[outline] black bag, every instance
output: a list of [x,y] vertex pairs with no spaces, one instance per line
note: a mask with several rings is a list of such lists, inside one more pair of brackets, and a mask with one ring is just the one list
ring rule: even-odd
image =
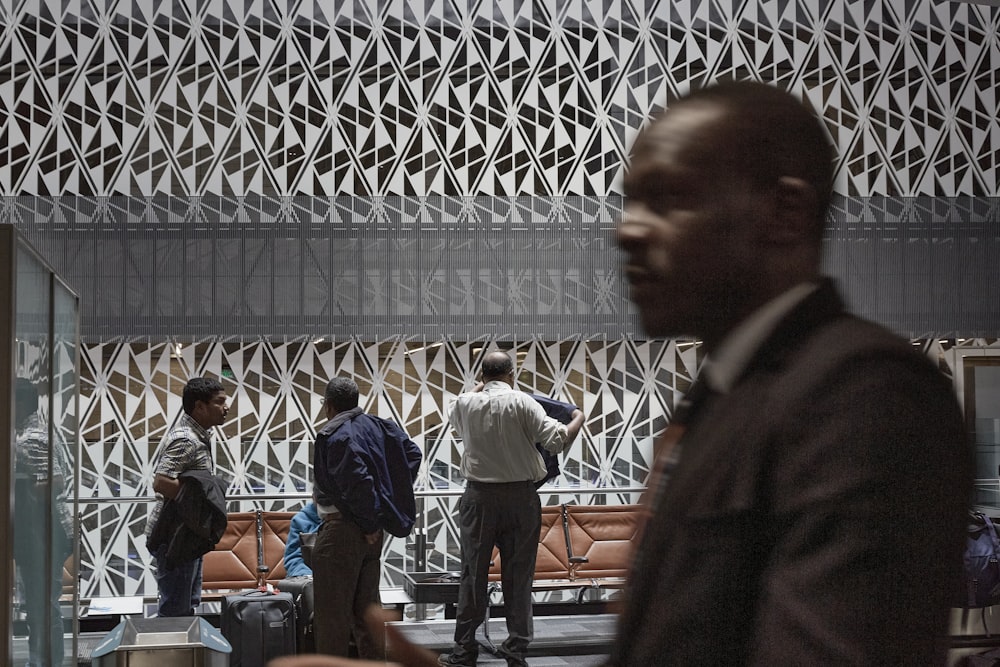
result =
[[313,576],[297,576],[283,579],[276,584],[276,588],[281,592],[286,592],[291,594],[295,600],[297,636],[297,653],[315,653],[315,638],[313,632],[314,600]]
[[967,608],[981,608],[1000,604],[1000,540],[993,522],[982,512],[970,512],[966,550],[964,555],[963,588],[957,606]]
[[312,568],[312,559],[317,533],[315,532],[300,532],[299,535],[301,556],[304,563],[307,567]]
[[221,622],[221,631],[232,647],[229,663],[230,667],[264,667],[271,658],[296,654],[296,613],[292,593],[251,590],[222,597]]

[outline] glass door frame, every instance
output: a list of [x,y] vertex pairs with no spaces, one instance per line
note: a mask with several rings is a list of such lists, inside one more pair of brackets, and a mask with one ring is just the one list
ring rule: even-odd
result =
[[[976,428],[976,390],[974,374],[975,368],[985,366],[1000,367],[1000,347],[991,346],[973,347],[965,347],[957,346],[950,351],[954,354],[952,367],[955,390],[962,409],[969,445],[973,449],[974,455],[978,457],[977,444],[975,440]],[[973,502],[976,510],[985,512],[990,516],[1000,516],[1000,470],[995,471],[995,475],[980,477],[977,469],[975,483],[975,494]]]
[[[70,327],[73,344],[71,364],[75,387],[70,400],[75,420],[72,433],[66,433],[73,456],[72,467],[73,480],[69,498],[72,509],[72,561],[79,570],[79,521],[78,514],[80,437],[80,301],[79,297],[12,225],[0,225],[0,270],[6,279],[0,288],[0,341],[6,341],[6,350],[0,353],[0,412],[0,429],[5,429],[7,441],[0,449],[6,452],[0,459],[0,516],[5,517],[0,539],[3,545],[3,556],[0,560],[0,585],[4,598],[0,606],[0,660],[11,661],[13,657],[14,617],[13,597],[17,580],[13,557],[14,531],[13,482],[15,469],[13,384],[17,369],[18,344],[17,339],[18,314],[17,293],[19,264],[22,253],[27,253],[45,272],[48,295],[47,339],[49,352],[48,365],[44,372],[49,383],[47,414],[51,417],[55,412],[55,385],[53,381],[57,337],[65,337]],[[74,579],[72,597],[72,648],[66,658],[76,665],[79,621],[79,588],[77,575]],[[56,332],[56,313],[57,293],[61,301],[67,297],[72,303],[72,326]],[[56,420],[48,418],[49,443],[55,443]]]

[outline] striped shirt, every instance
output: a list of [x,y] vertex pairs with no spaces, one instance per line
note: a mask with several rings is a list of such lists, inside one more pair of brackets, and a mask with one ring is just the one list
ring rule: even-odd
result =
[[[172,479],[177,479],[181,473],[191,470],[207,470],[214,473],[214,464],[211,451],[212,441],[212,434],[199,424],[185,412],[165,439],[165,445],[153,475],[163,475]],[[145,534],[148,539],[159,517],[165,502],[164,495],[157,493],[157,502],[147,521]]]

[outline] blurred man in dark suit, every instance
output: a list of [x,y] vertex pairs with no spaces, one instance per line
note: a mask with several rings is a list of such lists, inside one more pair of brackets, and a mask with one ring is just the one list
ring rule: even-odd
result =
[[[961,416],[950,382],[906,341],[847,313],[833,283],[820,274],[821,243],[832,187],[833,152],[820,121],[793,96],[765,84],[742,82],[709,87],[677,101],[638,136],[625,183],[626,204],[616,238],[625,255],[624,271],[647,334],[653,337],[693,336],[703,341],[707,356],[697,382],[679,406],[657,450],[656,472],[647,496],[651,514],[637,549],[609,665],[620,667],[672,665],[934,665],[946,662],[935,637],[945,633],[950,604],[958,585],[973,467]],[[408,665],[431,665],[425,655],[397,638],[398,657]],[[306,661],[279,666],[321,667]]]

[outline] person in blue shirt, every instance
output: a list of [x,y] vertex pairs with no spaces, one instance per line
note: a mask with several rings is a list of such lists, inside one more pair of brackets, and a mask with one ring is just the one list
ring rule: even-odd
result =
[[312,569],[305,563],[302,553],[301,533],[315,533],[321,522],[315,503],[311,501],[292,517],[285,547],[283,559],[287,577],[313,576]]

